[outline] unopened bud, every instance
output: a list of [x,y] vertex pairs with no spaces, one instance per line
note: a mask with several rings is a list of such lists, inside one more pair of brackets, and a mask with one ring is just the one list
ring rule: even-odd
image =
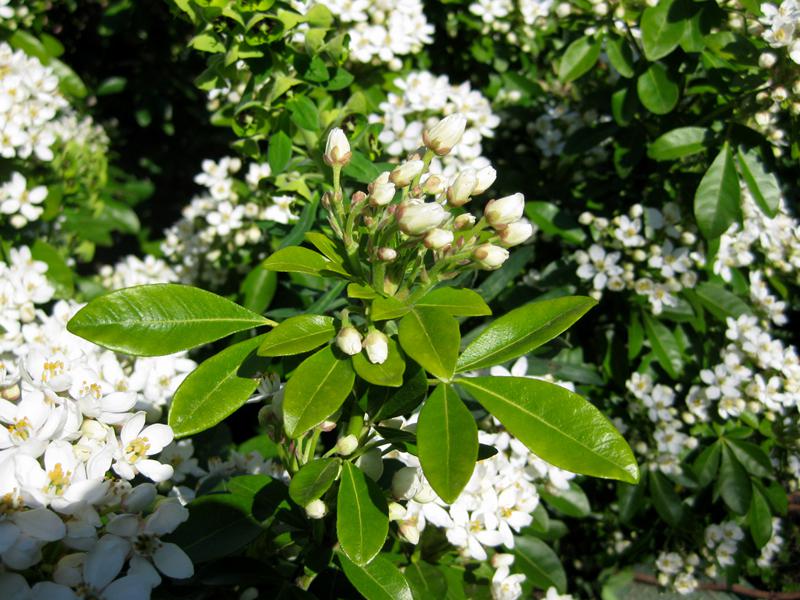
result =
[[337,166],[342,167],[349,163],[352,155],[348,140],[342,129],[338,128],[334,128],[329,133],[323,158],[326,163],[331,166]]
[[330,192],[326,192],[322,195],[321,199],[321,203],[322,205],[325,209],[329,209],[331,206],[332,195]]
[[0,397],[11,402],[16,402],[21,396],[21,391],[19,385],[15,384],[1,390],[0,393]]
[[395,472],[392,480],[391,489],[394,496],[400,500],[410,500],[420,491],[420,481],[416,467],[404,467]]
[[483,269],[492,270],[499,268],[509,257],[509,252],[504,248],[488,243],[477,247],[473,252],[473,256]]
[[465,116],[460,114],[454,114],[446,117],[438,122],[433,126],[423,132],[423,144],[439,156],[447,155],[459,141],[464,133],[467,124],[467,120]]
[[434,228],[425,235],[424,241],[424,245],[428,248],[436,250],[441,249],[451,244],[454,239],[454,235],[452,231],[438,228]]
[[399,228],[405,233],[409,235],[421,235],[440,225],[447,218],[448,213],[442,206],[437,203],[408,202],[400,206],[396,215],[397,215]]
[[367,335],[364,340],[363,346],[371,363],[376,364],[382,364],[388,359],[388,339],[385,334],[373,328]]
[[395,196],[395,185],[390,182],[389,183],[374,185],[370,195],[370,204],[373,206],[383,206],[389,204]]
[[457,230],[465,229],[471,227],[475,224],[476,220],[475,216],[469,213],[465,213],[456,217],[454,221],[454,228]]
[[369,477],[375,481],[379,480],[383,473],[383,463],[381,451],[379,448],[371,448],[360,455],[356,461],[356,465]]
[[499,232],[499,236],[503,244],[509,247],[518,245],[528,240],[533,235],[533,228],[532,224],[525,220],[521,220],[507,225],[504,229]]
[[346,326],[341,328],[336,338],[336,343],[339,349],[346,354],[352,356],[358,354],[362,348],[362,338],[360,333],[352,326]]
[[422,186],[422,191],[426,194],[433,195],[437,195],[443,192],[445,188],[443,180],[439,176],[435,175],[429,175],[424,182]]
[[305,508],[306,513],[309,518],[314,519],[320,519],[324,518],[327,513],[327,507],[325,503],[320,499],[315,499],[308,503]]
[[495,200],[492,200],[487,203],[484,214],[489,224],[499,230],[506,225],[519,220],[522,216],[525,204],[524,197],[521,192]]
[[471,194],[474,195],[478,195],[484,192],[493,184],[496,179],[496,170],[490,166],[477,170],[477,183]]
[[366,200],[367,196],[364,192],[359,190],[355,192],[351,195],[351,206],[354,206],[363,202]]
[[466,169],[461,171],[447,191],[447,197],[448,201],[451,206],[459,207],[467,203],[478,182],[476,170],[472,169]]
[[394,249],[387,247],[382,247],[377,250],[377,255],[380,261],[389,262],[394,261],[397,257],[397,253]]
[[422,160],[410,160],[403,163],[397,167],[390,173],[389,178],[397,187],[404,187],[410,184],[422,171],[424,167],[424,164]]
[[354,452],[358,447],[359,444],[358,439],[355,435],[351,434],[339,438],[336,444],[335,449],[338,454],[342,456],[348,456]]
[[332,431],[336,428],[337,424],[335,421],[326,420],[321,423],[318,427],[323,432],[328,432]]

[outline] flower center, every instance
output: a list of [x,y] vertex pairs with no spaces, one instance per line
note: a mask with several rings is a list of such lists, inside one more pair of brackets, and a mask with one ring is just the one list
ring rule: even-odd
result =
[[25,441],[30,438],[32,426],[27,416],[21,419],[17,419],[13,424],[6,427],[12,437],[17,441]]
[[52,379],[64,373],[64,363],[59,360],[54,361],[45,361],[43,367],[41,378],[42,383],[46,383]]
[[69,484],[71,475],[71,471],[64,472],[61,463],[57,463],[52,470],[48,472],[49,483],[43,488],[43,492],[59,496],[63,495],[66,488]]
[[124,454],[127,461],[131,463],[134,463],[145,457],[150,447],[149,441],[147,437],[139,437],[130,442],[124,449]]

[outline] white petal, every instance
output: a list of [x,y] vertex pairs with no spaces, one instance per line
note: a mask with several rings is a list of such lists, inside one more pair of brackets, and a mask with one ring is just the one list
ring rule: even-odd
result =
[[124,392],[114,392],[104,397],[101,402],[102,408],[105,411],[117,413],[123,413],[133,408],[136,402],[136,396],[134,393]]
[[141,433],[141,437],[146,437],[150,446],[146,453],[149,455],[157,454],[174,439],[174,434],[172,430],[168,425],[160,424],[154,424],[145,428]]
[[192,562],[188,556],[180,547],[173,543],[162,543],[161,547],[154,553],[153,558],[155,565],[161,572],[170,577],[178,579],[182,579],[190,577],[194,574],[194,570]]
[[96,589],[103,589],[118,575],[122,568],[130,548],[129,541],[109,534],[100,539],[86,557],[83,568],[84,581]]
[[146,559],[138,555],[133,555],[130,560],[127,575],[135,576],[146,580],[153,589],[160,584],[162,579],[155,567]]
[[16,573],[0,573],[0,598],[5,598],[17,600],[25,600],[31,597],[31,591],[24,577]]
[[145,412],[138,412],[128,420],[123,427],[120,434],[120,438],[123,446],[125,446],[138,437],[145,423]]
[[18,527],[9,521],[0,522],[0,553],[4,552],[13,545],[19,535],[20,532]]
[[106,527],[106,532],[125,538],[132,538],[138,532],[140,520],[136,515],[130,514],[121,514],[113,517],[108,523]]
[[144,529],[147,533],[151,533],[160,536],[173,532],[179,525],[187,520],[189,516],[189,511],[177,501],[173,500],[169,500],[161,503],[153,514],[147,517]]
[[155,460],[149,459],[137,461],[136,466],[141,473],[153,481],[159,483],[170,479],[174,473],[174,468],[170,465],[165,465]]
[[22,532],[34,539],[48,542],[61,540],[66,534],[66,527],[62,520],[53,512],[45,508],[40,508],[16,513],[12,517],[12,519]]
[[33,600],[78,600],[76,594],[68,587],[51,582],[41,582],[34,585],[32,592],[32,596]]
[[151,595],[151,588],[149,582],[144,578],[134,575],[129,575],[112,582],[104,591],[102,596],[103,600],[149,600]]

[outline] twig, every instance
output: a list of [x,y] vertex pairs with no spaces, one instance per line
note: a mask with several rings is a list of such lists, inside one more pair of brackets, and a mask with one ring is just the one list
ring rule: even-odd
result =
[[[770,600],[800,600],[800,592],[778,592],[755,589],[736,584],[730,585],[719,583],[708,582],[698,584],[698,589],[702,590],[730,592],[752,598],[760,598]],[[651,575],[642,573],[634,573],[634,580],[638,582],[653,585],[659,585],[657,578]]]

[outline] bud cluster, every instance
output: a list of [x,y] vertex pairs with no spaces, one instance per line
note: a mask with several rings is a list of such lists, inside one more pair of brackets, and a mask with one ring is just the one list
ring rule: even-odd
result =
[[[380,294],[395,295],[402,299],[470,269],[496,270],[508,259],[508,248],[525,242],[533,234],[533,226],[523,218],[524,198],[520,193],[488,201],[480,219],[466,210],[467,205],[493,185],[497,172],[490,166],[479,169],[465,168],[448,181],[441,176],[429,173],[429,165],[434,157],[447,155],[459,142],[465,130],[466,120],[462,114],[452,114],[426,129],[422,136],[423,146],[390,171],[381,172],[367,187],[367,191],[357,191],[347,200],[339,186],[340,170],[348,163],[352,155],[349,143],[343,131],[337,128],[330,131],[323,159],[334,169],[334,192],[323,199],[332,229],[344,246],[349,272]],[[343,327],[337,339],[338,347],[347,354],[356,354],[362,350],[361,334],[351,327]],[[369,335],[365,347],[372,362],[380,363],[380,353],[368,349],[381,343],[368,344]]]

